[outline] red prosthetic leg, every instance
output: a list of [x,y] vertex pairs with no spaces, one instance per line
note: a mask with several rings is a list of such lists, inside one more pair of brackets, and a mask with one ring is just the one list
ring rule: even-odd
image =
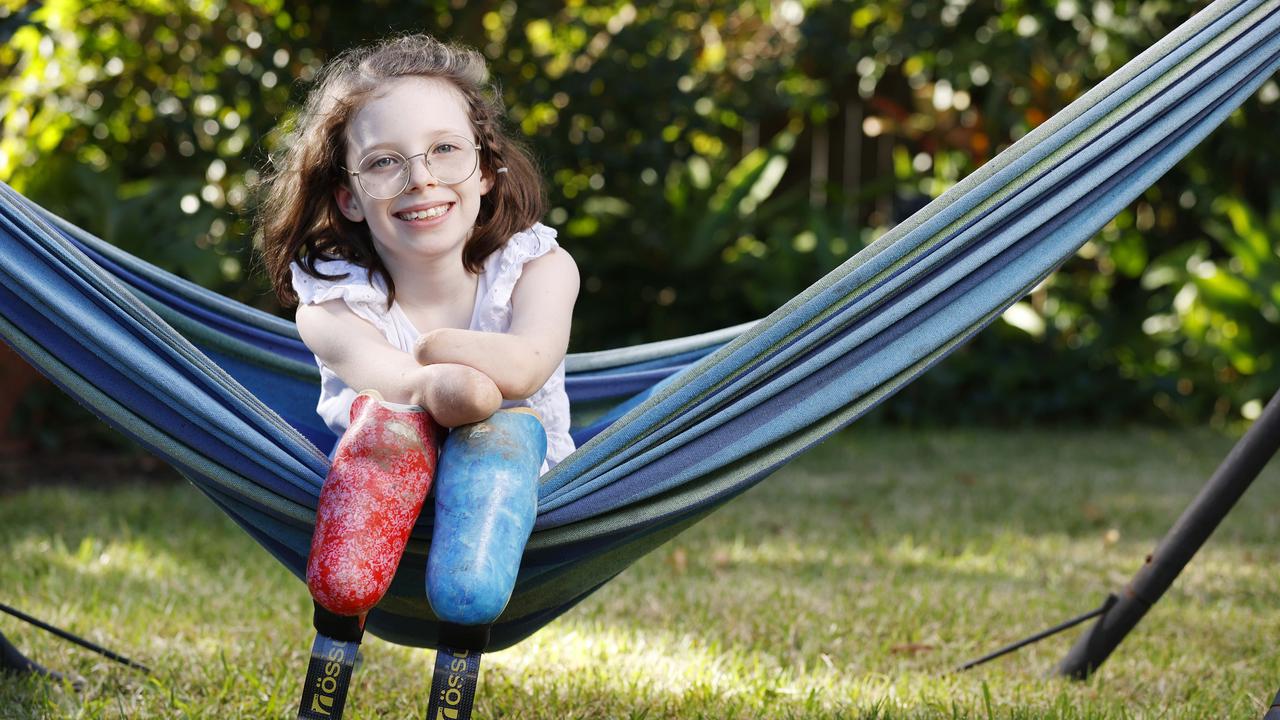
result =
[[314,620],[317,633],[297,717],[336,720],[341,717],[367,613],[383,598],[391,583],[409,537],[433,481],[443,431],[423,408],[386,402],[374,391],[360,393],[352,405],[350,427],[340,440],[332,464],[320,494],[306,574],[308,587],[316,604]]
[[351,408],[351,424],[341,439],[320,496],[307,569],[307,584],[314,599],[325,609],[342,616],[362,616],[372,609],[386,592],[433,480],[442,431],[425,410],[415,407],[385,402],[372,390],[358,395]]

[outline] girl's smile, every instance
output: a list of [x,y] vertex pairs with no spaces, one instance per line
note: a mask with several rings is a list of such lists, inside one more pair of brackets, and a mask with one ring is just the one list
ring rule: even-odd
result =
[[437,204],[417,205],[394,213],[400,220],[420,226],[429,226],[447,214],[455,207],[455,203],[446,202]]

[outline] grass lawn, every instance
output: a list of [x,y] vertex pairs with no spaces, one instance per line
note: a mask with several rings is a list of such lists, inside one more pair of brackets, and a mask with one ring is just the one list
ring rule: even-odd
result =
[[[823,718],[1258,717],[1280,684],[1280,571],[1280,469],[1271,466],[1164,598],[1092,681],[1079,683],[1045,677],[1075,638],[1074,630],[965,674],[948,674],[959,663],[1099,605],[1106,593],[1123,585],[1229,449],[1232,439],[1204,431],[1129,429],[1098,431],[908,431],[875,428],[847,430],[652,554],[524,644],[484,658],[477,718]],[[2,615],[0,629],[35,660],[88,678],[84,692],[42,681],[0,678],[0,718],[125,717],[292,718],[313,634],[306,590],[187,483],[178,482],[106,488],[36,487],[0,496],[0,546],[9,559],[0,570],[0,600],[150,665],[156,672],[146,677]],[[347,718],[424,718],[433,654],[369,638],[348,705]]]

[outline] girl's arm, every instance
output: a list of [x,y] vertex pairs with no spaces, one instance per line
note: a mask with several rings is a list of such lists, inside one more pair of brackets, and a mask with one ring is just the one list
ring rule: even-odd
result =
[[424,333],[416,344],[416,358],[425,368],[440,363],[461,364],[478,370],[493,380],[504,398],[513,400],[527,398],[541,388],[563,360],[568,347],[572,310],[580,287],[577,266],[565,250],[557,248],[525,265],[512,296],[512,320],[507,334],[444,328]]
[[499,408],[502,398],[498,388],[483,372],[462,364],[443,363],[426,366],[420,364],[410,355],[390,345],[378,330],[355,314],[339,299],[316,305],[302,305],[297,309],[296,322],[300,334],[307,347],[350,387],[359,391],[375,389],[388,401],[418,405],[426,409],[442,426],[451,427],[484,420]]

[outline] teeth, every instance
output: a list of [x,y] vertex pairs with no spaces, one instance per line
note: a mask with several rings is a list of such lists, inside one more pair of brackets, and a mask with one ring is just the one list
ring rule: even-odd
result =
[[409,221],[433,218],[438,217],[444,214],[448,211],[449,207],[447,204],[437,206],[424,210],[396,214],[400,219]]

